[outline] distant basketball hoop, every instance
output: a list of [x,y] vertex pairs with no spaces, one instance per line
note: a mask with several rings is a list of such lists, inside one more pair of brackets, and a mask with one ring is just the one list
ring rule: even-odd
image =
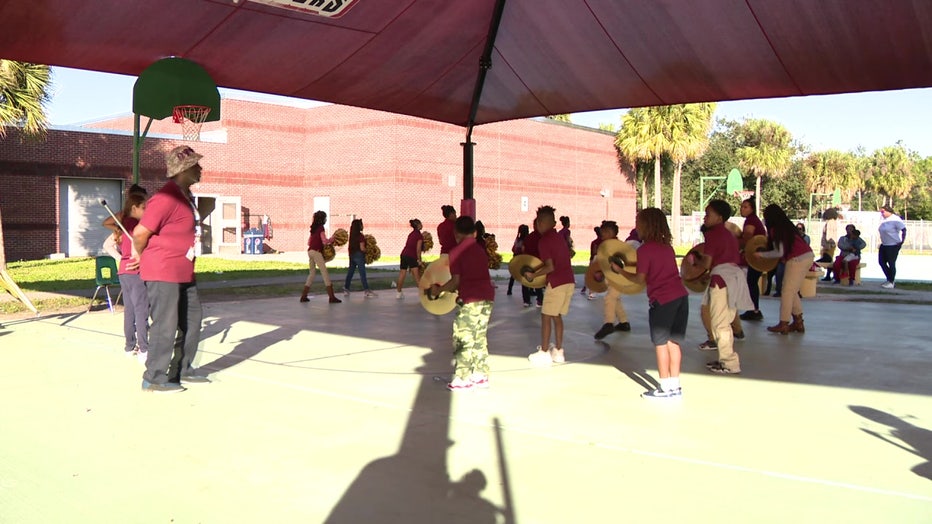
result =
[[204,123],[211,110],[209,106],[195,105],[180,105],[173,108],[173,119],[175,123],[182,124],[183,134],[185,140],[198,141],[202,124]]
[[755,192],[754,191],[746,190],[739,190],[741,191],[736,191],[734,192],[735,196],[741,200],[743,203],[743,201],[748,199],[752,196],[753,196]]

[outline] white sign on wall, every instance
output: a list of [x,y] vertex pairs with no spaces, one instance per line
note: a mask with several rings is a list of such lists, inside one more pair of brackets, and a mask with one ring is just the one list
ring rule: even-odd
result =
[[332,18],[337,18],[343,15],[358,0],[252,0],[254,2],[306,13]]
[[449,175],[448,180],[448,184],[450,188],[456,187],[457,182],[456,175]]
[[529,201],[528,197],[522,195],[521,200],[521,211],[526,213],[529,209]]

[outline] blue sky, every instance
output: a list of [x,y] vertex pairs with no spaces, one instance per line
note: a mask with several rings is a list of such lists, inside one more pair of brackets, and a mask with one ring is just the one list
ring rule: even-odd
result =
[[[925,157],[932,156],[932,88],[836,95],[720,102],[715,117],[739,120],[746,118],[763,118],[781,123],[799,140],[815,151],[834,149],[846,151],[862,146],[869,152],[901,141],[907,147]],[[134,77],[59,68],[53,68],[53,99],[48,111],[52,125],[70,125],[111,115],[131,112]],[[597,127],[599,123],[612,123],[618,128],[623,109],[573,114],[570,119],[577,124]],[[232,90],[221,90],[261,99],[276,100],[284,97],[248,94]],[[309,107],[314,102],[294,101]]]

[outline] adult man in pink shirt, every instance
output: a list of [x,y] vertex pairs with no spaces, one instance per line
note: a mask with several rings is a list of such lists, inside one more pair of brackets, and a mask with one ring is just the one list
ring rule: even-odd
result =
[[[564,327],[563,316],[567,314],[575,287],[575,276],[572,269],[569,247],[563,237],[554,228],[556,223],[555,210],[552,206],[541,206],[537,211],[535,226],[541,236],[538,248],[542,265],[534,271],[527,271],[524,276],[530,281],[540,275],[546,275],[547,284],[541,311],[542,318],[541,329],[541,343],[536,352],[528,356],[533,365],[545,366],[565,361],[563,342]],[[549,342],[552,329],[554,336],[555,345],[551,348]]]
[[188,146],[178,146],[166,154],[167,174],[169,181],[148,201],[146,211],[133,232],[133,244],[134,258],[139,261],[141,278],[145,282],[152,321],[149,331],[149,351],[142,383],[142,390],[159,393],[172,393],[186,390],[180,383],[205,383],[210,381],[192,367],[200,337],[202,314],[194,273],[195,250],[199,240],[200,220],[189,188],[201,179],[201,167],[198,162],[203,157]]

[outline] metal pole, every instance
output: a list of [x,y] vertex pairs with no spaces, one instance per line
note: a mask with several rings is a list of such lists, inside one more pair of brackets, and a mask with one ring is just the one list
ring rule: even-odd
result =
[[139,114],[134,113],[134,124],[133,147],[133,183],[138,185],[140,174],[139,158],[140,148],[140,140],[139,136],[140,126],[140,118]]
[[474,199],[473,190],[474,173],[473,160],[473,146],[476,144],[472,142],[471,137],[476,118],[487,73],[492,66],[492,53],[503,13],[505,0],[498,0],[494,8],[484,50],[479,63],[479,71],[473,93],[467,125],[466,141],[462,144],[464,148],[463,185],[463,200],[470,200]]

